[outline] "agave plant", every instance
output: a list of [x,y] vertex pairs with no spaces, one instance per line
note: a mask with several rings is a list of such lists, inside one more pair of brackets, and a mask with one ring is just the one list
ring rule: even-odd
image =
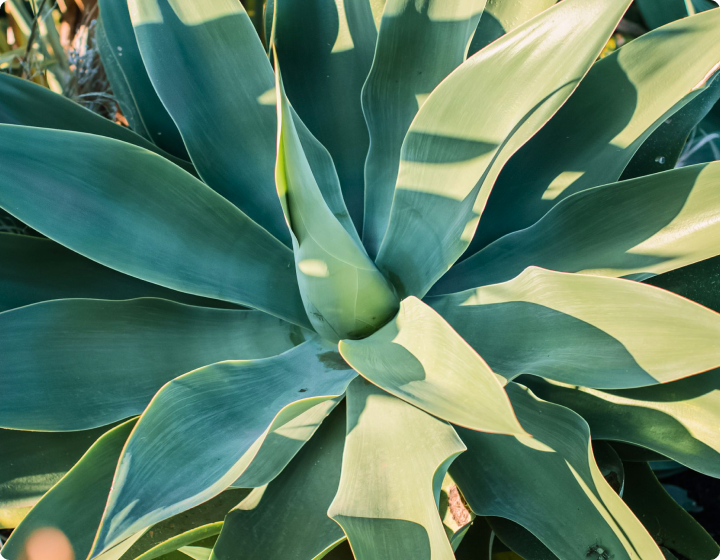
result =
[[16,529],[1,552],[7,560],[31,559],[35,549],[50,542],[57,559],[208,558],[412,560],[507,557],[610,560],[717,557],[718,545],[663,492],[646,461],[665,457],[707,475],[720,477],[720,315],[716,298],[720,244],[720,162],[672,170],[688,134],[720,96],[719,10],[710,10],[656,29],[597,60],[631,0],[385,0],[276,0],[266,8],[266,46],[237,0],[101,0],[103,58],[134,133],[31,83],[0,75],[0,206],[47,238],[0,233],[0,446],[0,523]]

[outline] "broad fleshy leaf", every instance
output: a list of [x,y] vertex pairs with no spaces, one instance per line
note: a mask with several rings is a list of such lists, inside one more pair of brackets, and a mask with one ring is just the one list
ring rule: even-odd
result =
[[543,398],[569,408],[581,415],[589,424],[594,438],[630,443],[657,452],[697,471],[720,479],[720,389],[720,372],[715,370],[670,383],[657,386],[615,391],[603,391],[528,378],[522,378],[537,394]]
[[[100,521],[111,486],[116,465],[124,445],[135,423],[131,420],[114,428],[98,439],[75,466],[44,496],[12,534],[2,550],[2,556],[8,560],[20,560],[26,557],[26,547],[33,544],[42,546],[42,542],[51,543],[56,554],[79,559],[86,559],[92,547],[95,530]],[[73,549],[67,554],[68,546]]]
[[241,3],[233,0],[127,0],[140,51],[154,88],[180,130],[188,151],[200,175],[208,185],[232,202],[281,241],[289,241],[287,228],[273,186],[273,170],[275,155],[275,98],[273,92],[273,73],[264,49]]
[[486,6],[468,49],[468,56],[471,56],[492,42],[521,25],[555,4],[558,0],[515,0],[511,2],[504,0],[488,0]]
[[153,396],[164,384],[181,375],[204,366],[225,360],[268,358],[286,351],[304,340],[302,329],[269,315],[255,311],[210,309],[184,305],[165,300],[148,298],[127,301],[85,300],[57,300],[33,305],[0,314],[0,355],[4,356],[0,377],[4,398],[0,399],[0,426],[15,429],[60,431],[89,429],[142,413]]
[[28,80],[18,78],[5,73],[0,73],[0,123],[82,132],[117,139],[152,151],[181,166],[189,172],[194,172],[194,167],[188,162],[174,157],[161,149],[151,142],[127,128],[118,125],[59,94],[53,92]]
[[[274,172],[277,132],[273,70],[252,23],[240,2],[232,0],[127,0],[141,52],[154,87],[180,129],[193,162],[207,184],[232,202],[279,239],[289,245],[290,237],[274,187]],[[340,192],[337,174],[329,154],[297,118],[296,126],[314,173],[329,206],[340,220],[352,225]]]
[[144,280],[189,293],[253,306],[300,325],[309,326],[299,293],[292,265],[292,252],[226,200],[183,170],[151,152],[115,140],[79,133],[4,125],[0,125],[3,175],[0,179],[0,205],[25,223],[66,246],[107,266]]
[[681,167],[689,165],[680,161],[690,136],[707,115],[720,98],[720,80],[716,76],[703,91],[654,130],[637,151],[619,179],[624,180]]
[[493,532],[495,538],[500,540],[513,554],[508,560],[519,560],[523,559],[542,560],[558,560],[558,557],[554,554],[536,537],[529,531],[520,525],[508,519],[500,517],[484,517]]
[[623,499],[647,529],[659,545],[669,550],[677,557],[694,558],[701,560],[715,560],[720,554],[720,547],[698,522],[675,501],[665,490],[647,463],[630,463],[625,466],[627,483],[623,495]]
[[390,393],[444,420],[479,431],[521,435],[525,433],[518,423],[503,387],[505,380],[499,379],[486,363],[448,324],[436,311],[415,298],[408,298],[402,302],[400,310],[395,319],[364,340],[342,340],[339,346],[342,356],[361,375]]
[[210,524],[202,525],[188,531],[175,536],[161,543],[142,554],[135,560],[153,560],[167,557],[167,560],[177,560],[177,555],[167,556],[177,551],[183,553],[183,547],[191,547],[195,548],[199,547],[206,548],[208,556],[223,527],[223,522],[216,522]]
[[647,279],[643,282],[678,294],[720,313],[720,291],[717,286],[720,279],[720,256],[705,260]]
[[595,60],[631,0],[565,0],[493,43],[466,61],[436,88],[423,105],[410,127],[401,152],[401,160],[389,224],[376,262],[396,286],[402,298],[413,295],[421,298],[464,252],[471,240],[495,179],[509,157],[540,129],[567,99]]
[[114,94],[123,113],[132,129],[167,151],[185,159],[189,158],[181,136],[175,124],[160,100],[148,76],[139,50],[126,0],[98,0],[100,14],[96,35],[99,52]]
[[714,0],[637,0],[638,7],[646,23],[652,28],[663,26],[675,20],[685,18],[698,12],[718,7]]
[[468,449],[451,466],[451,473],[460,487],[472,510],[478,515],[504,517],[522,525],[532,533],[559,558],[577,558],[592,557],[601,549],[614,559],[663,559],[662,553],[642,525],[604,479],[595,462],[590,445],[590,431],[582,418],[565,408],[539,400],[524,387],[510,383],[507,389],[521,424],[533,437],[515,437],[481,433],[458,428],[458,433]]
[[[468,43],[480,19],[486,0],[429,0],[422,2],[409,2],[405,0],[387,0],[381,22],[372,66],[362,91],[362,107],[367,123],[371,140],[365,166],[366,189],[363,240],[371,256],[376,256],[387,227],[401,158],[401,148],[411,123],[427,97],[444,78],[464,61]],[[467,145],[458,139],[455,149],[460,150]]]
[[198,306],[229,309],[240,307],[231,303],[200,297],[169,289],[123,274],[99,264],[78,254],[51,240],[32,236],[0,233],[0,261],[3,267],[0,277],[0,312],[49,300],[73,298],[86,298],[118,300],[145,297],[155,297]]
[[506,281],[516,276],[529,266],[537,266],[565,272],[577,272],[616,277],[629,276],[635,279],[642,279],[718,255],[720,250],[717,240],[720,233],[720,166],[720,162],[693,166],[585,190],[564,200],[531,227],[502,237],[452,269],[432,290],[437,294],[455,292]]
[[[490,197],[469,251],[473,253],[506,234],[528,227],[568,196],[588,188],[617,181],[643,142],[665,121],[702,93],[708,86],[720,60],[720,45],[717,40],[717,31],[720,21],[720,11],[701,14],[641,36],[595,63],[570,99],[538,134],[515,154],[502,171]],[[668,153],[655,153],[658,163],[665,163],[672,155]]]
[[327,512],[337,492],[340,478],[345,437],[345,406],[340,405],[323,423],[312,438],[278,477],[265,486],[256,489],[226,516],[223,530],[211,556],[211,560],[236,560],[239,551],[248,558],[262,558],[266,560],[312,560],[322,558],[326,552],[345,539],[343,532],[337,524],[327,516]]
[[451,426],[358,378],[347,389],[347,432],[339,490],[327,514],[343,528],[357,560],[395,560],[399,558],[411,558],[415,560],[452,560],[454,556],[437,509],[441,484],[449,465],[465,448]]
[[398,301],[391,287],[369,257],[355,231],[347,231],[325,203],[300,141],[284,91],[277,58],[276,60],[279,129],[276,174],[277,191],[291,232],[298,282],[307,314],[315,330],[328,340],[366,336],[388,320],[396,312]]
[[558,273],[532,267],[508,282],[426,300],[485,360],[494,372],[509,378],[528,373],[572,384],[598,388],[620,389],[666,383],[720,366],[720,317],[717,313],[667,291],[628,280],[585,275]]
[[[223,362],[202,368],[173,380],[157,394],[142,416],[122,454],[104,516],[91,557],[116,547],[156,523],[207,500],[231,485],[251,464],[261,448],[272,424],[280,416],[297,416],[314,406],[343,394],[348,384],[356,375],[340,358],[333,345],[318,340],[307,342],[279,356],[262,360]],[[298,448],[291,440],[290,446],[294,454]]]
[[50,488],[58,482],[82,456],[93,443],[110,428],[102,427],[93,430],[65,433],[34,432],[0,429],[0,452],[3,458],[0,474],[0,528],[13,528]]
[[331,0],[278,0],[275,27],[275,41],[288,97],[302,119],[322,144],[328,148],[336,165],[344,197],[354,223],[359,231],[363,221],[364,167],[369,145],[368,132],[360,101],[361,90],[371,67],[377,36],[376,17],[381,14],[385,0]]
[[[217,496],[197,506],[182,512],[154,525],[138,539],[122,556],[119,560],[135,560],[143,554],[175,538],[204,526],[221,523],[229,511],[244,499],[250,493],[251,489],[228,489]],[[181,556],[171,560],[189,560]]]

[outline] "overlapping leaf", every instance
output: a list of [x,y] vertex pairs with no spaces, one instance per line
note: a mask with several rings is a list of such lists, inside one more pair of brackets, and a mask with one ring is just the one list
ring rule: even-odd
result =
[[291,232],[298,282],[307,314],[316,331],[329,340],[335,340],[365,336],[387,321],[397,309],[397,299],[389,284],[368,256],[355,231],[348,231],[327,206],[301,144],[283,88],[279,68],[277,68],[278,119],[279,125],[276,177],[277,191]]
[[305,340],[301,329],[274,317],[255,311],[210,309],[184,305],[158,299],[140,299],[125,301],[83,300],[57,300],[25,307],[0,314],[0,353],[3,357],[1,380],[5,397],[0,400],[0,426],[19,429],[42,430],[75,430],[92,428],[140,414],[156,392],[166,383],[183,374],[206,365],[225,360],[268,358],[281,353]]
[[616,391],[603,391],[535,380],[528,378],[527,382],[540,397],[572,409],[583,417],[589,424],[594,438],[628,443],[649,449],[702,473],[720,478],[720,440],[718,427],[720,423],[720,374],[716,370],[658,386]]
[[454,555],[437,510],[441,483],[449,465],[465,448],[451,426],[358,378],[348,388],[347,401],[348,417],[346,441],[339,489],[328,513],[343,528],[357,560],[393,560],[399,558],[412,558],[416,560],[452,560]]
[[659,27],[678,19],[685,18],[698,12],[707,10],[717,7],[713,0],[638,0],[637,4],[646,23],[652,28]]
[[211,556],[211,560],[236,560],[238,551],[249,557],[267,560],[308,560],[321,558],[345,538],[339,526],[327,516],[327,511],[338,489],[340,478],[345,437],[345,406],[339,406],[324,422],[317,432],[279,476],[266,486],[257,488],[226,516],[223,530]]
[[555,4],[557,0],[517,0],[509,3],[503,0],[488,0],[486,6],[468,49],[468,56],[471,56],[489,44]]
[[565,0],[501,38],[469,59],[437,87],[423,105],[410,127],[401,152],[401,160],[389,223],[377,260],[379,266],[396,286],[402,297],[413,295],[422,297],[464,252],[471,240],[495,179],[509,157],[541,128],[570,95],[596,58],[630,2],[622,0],[609,3],[603,0]]
[[107,431],[107,426],[92,430],[64,433],[35,432],[0,429],[0,451],[3,455],[3,464],[0,473],[0,528],[15,527],[35,503],[54,485],[62,478],[96,440]]
[[[382,12],[384,0],[331,0],[278,0],[274,36],[288,97],[309,129],[330,152],[337,168],[344,197],[355,225],[360,229],[363,219],[364,166],[369,144],[368,133],[360,102],[361,89],[371,68],[377,35],[376,21]],[[270,6],[268,17],[274,12]],[[270,36],[271,30],[267,28],[266,35]]]
[[651,534],[658,544],[669,550],[678,557],[713,560],[720,555],[720,547],[693,517],[667,493],[647,463],[631,463],[626,466],[627,482],[623,496],[624,500]]
[[435,286],[433,293],[455,292],[508,280],[516,276],[529,266],[538,266],[565,272],[580,272],[618,277],[627,276],[642,279],[712,257],[720,253],[717,237],[720,230],[720,162],[688,167],[586,190],[569,197],[529,228],[504,236],[455,267]]
[[362,340],[344,340],[339,344],[340,351],[347,362],[364,377],[396,396],[440,418],[475,430],[520,435],[525,433],[518,423],[503,387],[505,380],[498,378],[479,355],[432,309],[414,297],[403,301],[399,312],[395,319],[369,337]]
[[301,325],[309,325],[299,294],[290,251],[226,200],[186,172],[153,153],[115,140],[79,133],[5,125],[0,125],[3,173],[0,179],[0,205],[24,222],[66,246],[107,266],[144,280],[189,293],[251,305]]
[[[697,15],[640,37],[595,63],[572,96],[536,137],[519,150],[504,168],[491,195],[470,249],[474,253],[504,235],[530,226],[563,199],[584,189],[617,181],[638,149],[655,129],[703,92],[710,83],[720,61],[720,49],[716,37],[720,14],[719,10]],[[663,170],[662,164],[671,159],[671,154],[658,152],[653,157],[657,160],[655,171]]]
[[[377,254],[387,227],[401,156],[403,141],[412,121],[427,97],[444,78],[464,61],[467,45],[480,19],[486,0],[428,0],[420,3],[403,0],[387,0],[379,30],[372,68],[362,91],[362,109],[367,121],[371,141],[365,167],[366,189],[363,240],[371,256]],[[460,140],[455,147],[459,150],[466,146]]]
[[32,82],[15,77],[5,73],[0,73],[0,97],[3,101],[0,105],[0,123],[83,132],[120,140],[156,152],[191,172],[195,170],[192,165],[165,152],[151,142],[127,128],[117,125],[95,113],[64,97]]
[[[342,361],[331,345],[318,340],[307,342],[277,357],[252,361],[228,361],[205,367],[180,377],[165,386],[155,397],[142,416],[122,454],[92,556],[117,547],[154,524],[201,503],[218,494],[240,476],[260,453],[269,430],[279,416],[295,417],[343,393],[356,374]],[[288,446],[275,445],[274,453],[285,457],[286,464],[298,449],[292,438]],[[261,484],[270,482],[268,476]],[[265,474],[276,476],[276,471]]]
[[473,511],[479,515],[503,517],[516,522],[528,529],[559,558],[600,557],[607,551],[608,557],[619,559],[663,559],[662,554],[646,530],[603,478],[594,460],[590,446],[590,432],[584,420],[566,408],[541,401],[523,387],[512,383],[506,387],[520,421],[532,438],[488,434],[460,429],[458,433],[469,449],[451,465],[451,472]]
[[[52,545],[50,549],[56,554],[79,559],[87,558],[93,543],[94,532],[100,521],[107,496],[110,491],[116,464],[126,441],[136,422],[132,420],[118,426],[101,437],[97,441],[59,483],[47,493],[14,532],[2,550],[2,556],[8,560],[19,560],[26,557],[26,548],[34,539],[41,548],[43,540]],[[71,547],[70,555],[67,554],[67,547]]]
[[559,273],[531,267],[512,281],[427,300],[488,363],[495,373],[511,378],[526,372],[576,385],[614,389],[645,386],[672,381],[720,366],[720,315],[674,294],[632,281],[594,276]]
[[146,71],[137,43],[126,0],[98,0],[100,15],[96,32],[98,49],[113,92],[124,115],[133,129],[167,151],[185,159],[189,158],[177,127],[166,110],[155,91]]
[[74,252],[51,240],[32,236],[0,233],[0,262],[3,266],[3,272],[0,276],[0,312],[31,304],[50,300],[73,298],[87,298],[121,300],[143,297],[155,297],[198,306],[226,308],[240,307],[230,303],[201,297],[173,290],[123,274],[101,265]]

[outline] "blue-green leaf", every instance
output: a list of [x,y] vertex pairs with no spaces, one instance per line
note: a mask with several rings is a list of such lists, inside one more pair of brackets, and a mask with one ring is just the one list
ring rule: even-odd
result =
[[113,91],[124,115],[133,129],[157,145],[181,158],[188,159],[188,155],[177,127],[160,100],[148,76],[137,43],[126,0],[98,0],[100,12],[96,32],[99,52]]
[[366,118],[371,140],[365,168],[366,189],[363,240],[371,256],[376,256],[387,228],[401,157],[403,141],[416,114],[429,95],[444,78],[464,61],[468,44],[487,0],[429,0],[421,3],[402,0],[387,0],[380,26],[372,68],[362,91],[362,108]]
[[0,312],[44,301],[71,298],[86,298],[119,300],[143,297],[155,297],[203,307],[238,308],[235,304],[201,297],[169,289],[123,274],[99,264],[78,254],[51,240],[32,236],[0,233],[0,262],[4,266],[0,275]]
[[488,363],[499,374],[511,378],[528,373],[576,385],[615,389],[646,386],[669,382],[720,366],[720,315],[675,294],[633,281],[586,275],[558,273],[530,267],[515,279],[504,283],[427,300]]
[[502,517],[515,521],[530,531],[559,558],[606,558],[603,554],[619,560],[642,559],[662,560],[662,553],[645,529],[605,480],[595,462],[590,445],[590,431],[583,419],[566,408],[539,400],[524,387],[511,383],[507,389],[522,425],[532,437],[511,437],[457,429],[468,450],[451,465],[451,472],[473,511],[478,515]]
[[390,220],[377,260],[379,266],[396,286],[402,298],[412,294],[421,298],[464,252],[471,240],[491,189],[499,172],[512,154],[539,130],[567,99],[595,60],[629,4],[630,0],[565,0],[493,43],[466,61],[433,91],[416,116],[404,141]]
[[0,426],[18,429],[62,431],[88,429],[106,424],[141,413],[153,396],[164,384],[181,375],[206,365],[225,360],[264,358],[282,353],[304,340],[301,329],[269,315],[254,311],[210,309],[184,305],[160,299],[140,299],[125,301],[83,300],[58,300],[32,305],[0,314],[0,355],[4,356],[0,379],[5,397],[0,400]]
[[[273,423],[282,416],[296,417],[313,407],[343,394],[348,384],[357,375],[340,358],[333,345],[317,340],[307,342],[279,356],[262,360],[228,361],[205,367],[180,377],[165,386],[155,397],[141,418],[122,454],[107,507],[92,554],[92,558],[123,543],[151,525],[203,502],[220,493],[246,470],[260,450]],[[291,442],[292,453],[285,457],[287,464],[298,447]],[[282,455],[284,446],[278,445],[274,451]]]
[[3,174],[0,178],[0,206],[45,235],[80,253],[121,272],[180,291],[249,305],[304,326],[309,326],[297,286],[292,252],[226,200],[189,174],[155,154],[123,142],[86,134],[0,124]]

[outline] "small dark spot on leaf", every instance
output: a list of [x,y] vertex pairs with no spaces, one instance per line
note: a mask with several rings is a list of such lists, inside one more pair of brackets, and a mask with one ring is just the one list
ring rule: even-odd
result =
[[305,392],[309,389],[305,388],[302,388],[298,391],[301,393]]
[[318,355],[319,361],[326,367],[330,369],[337,370],[347,370],[351,368],[338,352],[329,351]]

